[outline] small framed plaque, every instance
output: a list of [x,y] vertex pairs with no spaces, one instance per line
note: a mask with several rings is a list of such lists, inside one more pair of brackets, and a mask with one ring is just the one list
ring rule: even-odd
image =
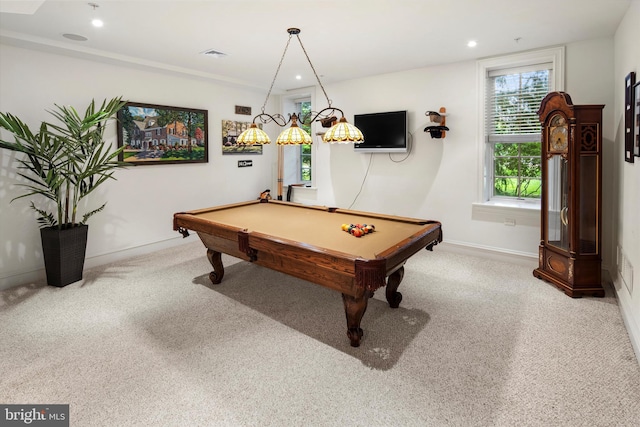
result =
[[245,115],[251,115],[251,111],[252,111],[251,107],[247,106],[237,106],[236,104],[235,108],[235,112],[236,114]]

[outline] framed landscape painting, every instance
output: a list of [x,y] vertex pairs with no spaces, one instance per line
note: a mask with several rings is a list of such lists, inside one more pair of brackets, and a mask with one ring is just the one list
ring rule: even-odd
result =
[[118,113],[118,147],[125,147],[120,155],[120,161],[137,165],[175,164],[182,163],[208,163],[208,111],[189,108],[165,106],[133,102],[128,102]]

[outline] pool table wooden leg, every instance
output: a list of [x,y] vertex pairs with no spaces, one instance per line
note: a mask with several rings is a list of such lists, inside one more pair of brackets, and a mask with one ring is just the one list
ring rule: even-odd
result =
[[209,278],[213,284],[219,284],[224,276],[224,268],[221,257],[221,253],[207,248],[207,257],[212,266],[214,270],[209,274]]
[[358,297],[354,297],[343,293],[342,295],[348,327],[347,334],[351,342],[351,347],[359,347],[361,338],[363,334],[363,331],[360,327],[361,320],[366,310],[368,302],[369,294],[368,292],[364,292],[362,296]]
[[400,268],[391,274],[388,279],[386,287],[386,298],[391,308],[398,308],[400,303],[402,299],[402,294],[399,292],[397,292],[398,287],[403,278],[404,274],[404,267],[400,267]]

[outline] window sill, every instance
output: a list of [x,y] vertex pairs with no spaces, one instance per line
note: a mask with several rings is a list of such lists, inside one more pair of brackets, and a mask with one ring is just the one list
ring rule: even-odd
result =
[[526,226],[539,227],[540,223],[540,201],[497,200],[472,204],[472,219],[480,221],[498,222],[510,226],[521,225]]
[[292,192],[291,201],[307,205],[313,205],[317,203],[317,187],[298,186],[294,186]]

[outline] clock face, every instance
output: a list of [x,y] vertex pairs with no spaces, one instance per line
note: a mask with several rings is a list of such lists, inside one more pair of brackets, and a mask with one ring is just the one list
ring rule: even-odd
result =
[[568,145],[568,131],[567,124],[565,118],[561,115],[555,115],[551,120],[549,128],[549,151],[558,152],[566,152]]

